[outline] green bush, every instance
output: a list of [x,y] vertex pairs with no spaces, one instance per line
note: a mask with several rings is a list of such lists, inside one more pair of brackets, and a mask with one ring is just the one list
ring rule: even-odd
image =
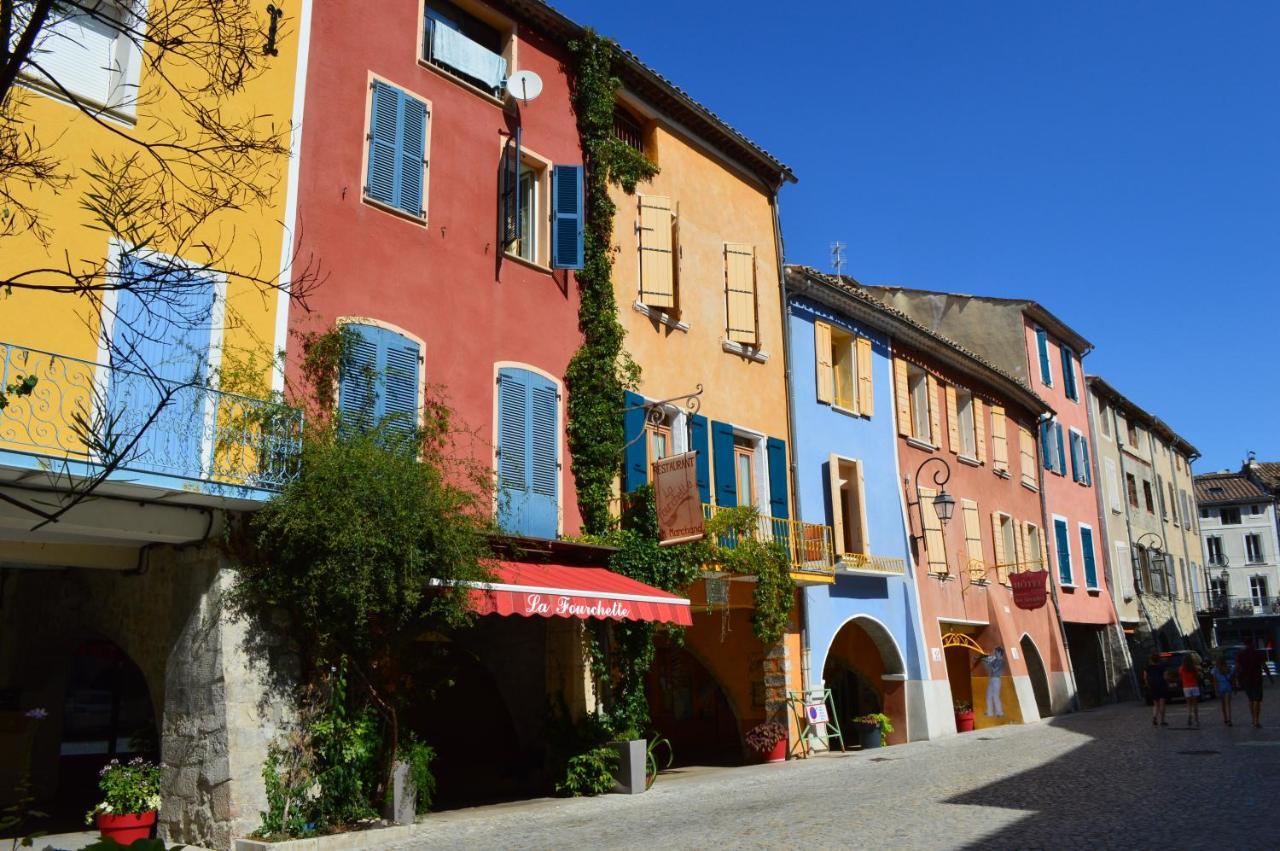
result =
[[410,776],[417,793],[416,811],[419,815],[429,812],[431,803],[435,793],[436,782],[430,766],[436,755],[434,749],[419,740],[414,734],[410,734],[406,742],[401,743],[398,760],[408,763]]
[[593,796],[610,792],[614,787],[614,773],[618,760],[618,753],[611,747],[603,744],[569,759],[565,776],[555,787],[556,793],[565,796]]

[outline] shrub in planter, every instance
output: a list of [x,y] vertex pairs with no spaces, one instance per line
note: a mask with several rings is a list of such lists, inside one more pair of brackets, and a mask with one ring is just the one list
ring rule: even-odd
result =
[[975,718],[973,709],[970,703],[963,701],[955,701],[954,707],[956,727],[958,732],[969,732],[975,730]]
[[86,823],[97,823],[102,837],[114,839],[119,845],[128,846],[140,839],[147,839],[154,825],[161,804],[160,789],[160,767],[139,757],[124,764],[114,759],[100,770],[99,787],[104,799],[86,814]]
[[785,749],[787,730],[783,725],[772,721],[767,721],[757,725],[748,731],[745,738],[749,747],[756,752],[766,761],[780,761],[785,759]]
[[882,713],[871,713],[852,718],[852,723],[858,731],[860,744],[864,748],[873,748],[887,745],[887,735],[895,730],[890,718]]

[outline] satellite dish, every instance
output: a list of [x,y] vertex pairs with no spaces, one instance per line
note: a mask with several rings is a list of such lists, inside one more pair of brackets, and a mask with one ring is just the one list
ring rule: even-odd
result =
[[542,90],[543,84],[541,78],[534,72],[527,70],[521,70],[512,74],[507,81],[507,91],[510,96],[519,100],[526,104],[539,96]]

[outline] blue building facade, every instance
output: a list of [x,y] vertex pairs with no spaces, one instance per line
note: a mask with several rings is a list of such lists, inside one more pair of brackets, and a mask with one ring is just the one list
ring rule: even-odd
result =
[[853,300],[830,280],[807,269],[788,269],[788,312],[796,493],[800,520],[831,526],[838,567],[835,584],[804,588],[807,681],[816,689],[821,684],[832,690],[837,718],[846,729],[850,717],[880,711],[891,717],[895,730],[889,742],[929,737],[920,691],[924,651],[898,473],[890,338],[881,328],[892,323],[866,321],[882,309],[864,299]]

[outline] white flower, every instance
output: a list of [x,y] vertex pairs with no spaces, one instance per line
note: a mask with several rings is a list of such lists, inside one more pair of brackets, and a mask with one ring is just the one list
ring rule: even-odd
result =
[[147,810],[160,811],[162,800],[160,794],[155,794],[148,797],[145,802]]
[[48,711],[41,707],[37,707],[29,710],[25,713],[25,717],[31,718],[37,720],[42,720],[48,716]]

